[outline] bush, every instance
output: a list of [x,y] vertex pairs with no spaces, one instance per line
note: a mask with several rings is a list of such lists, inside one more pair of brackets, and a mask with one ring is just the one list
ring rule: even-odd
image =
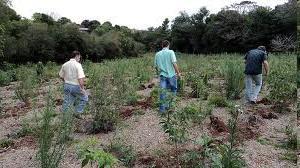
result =
[[208,96],[208,88],[205,84],[202,78],[198,78],[194,79],[191,86],[193,90],[192,93],[192,97],[197,98],[202,98],[200,99],[206,100]]
[[268,97],[276,103],[278,103],[282,104],[290,102],[292,103],[296,101],[297,97],[297,90],[296,77],[297,79],[296,71],[292,68],[290,67],[291,65],[287,63],[280,62],[274,61],[270,63],[274,64],[273,66],[277,68],[275,68],[270,70],[270,74],[267,81],[268,81],[270,92],[268,96]]
[[92,168],[95,161],[97,166],[97,167],[101,168],[112,167],[117,161],[117,160],[112,154],[108,153],[107,153],[101,149],[95,149],[96,147],[97,141],[95,138],[91,138],[82,143],[78,145],[78,154],[80,159],[82,159],[82,163],[81,166],[84,167],[85,167],[89,162]]
[[226,97],[229,99],[238,99],[240,98],[240,94],[242,91],[244,87],[244,75],[242,65],[239,64],[239,63],[232,61],[228,61],[230,62],[226,62],[225,65],[223,72],[225,77],[226,93]]
[[28,71],[23,70],[25,71],[25,73],[28,72],[28,74],[26,75],[24,74],[23,77],[23,78],[18,85],[15,91],[17,98],[25,103],[29,106],[30,104],[30,98],[33,98],[37,92],[36,89],[37,84],[37,80],[36,76],[35,76]]
[[9,85],[9,84],[11,81],[11,79],[8,73],[4,71],[0,70],[0,86],[4,86]]
[[112,84],[111,78],[103,75],[104,74],[101,74],[106,72],[95,71],[91,78],[91,82],[93,87],[92,90],[91,100],[90,102],[91,108],[91,113],[93,117],[93,133],[104,132],[106,133],[115,129],[115,125],[116,125],[119,118],[118,105],[116,97],[116,90]]
[[71,111],[65,112],[60,116],[58,125],[59,125],[58,130],[54,130],[52,126],[53,120],[53,113],[55,113],[55,107],[53,99],[50,94],[47,98],[47,104],[45,109],[42,114],[42,118],[38,140],[39,147],[37,156],[40,164],[40,167],[45,168],[57,168],[63,158],[64,153],[66,148],[66,144],[72,131],[73,124],[72,113]]
[[209,103],[207,104],[212,105],[213,105],[217,107],[228,107],[229,105],[229,104],[226,99],[226,98],[219,95],[212,95],[214,96],[210,96],[208,99]]
[[136,161],[137,155],[134,150],[132,146],[127,146],[120,142],[120,140],[119,140],[112,142],[110,146],[109,145],[107,151],[111,152],[112,153],[117,156],[117,157],[120,161],[124,163],[124,165],[128,167],[132,167],[133,166],[135,161]]
[[210,115],[212,110],[211,106],[203,104],[192,104],[188,105],[182,109],[181,110],[181,115],[187,115],[186,117],[187,119],[191,119],[194,123],[199,123],[199,124],[205,119],[207,115]]

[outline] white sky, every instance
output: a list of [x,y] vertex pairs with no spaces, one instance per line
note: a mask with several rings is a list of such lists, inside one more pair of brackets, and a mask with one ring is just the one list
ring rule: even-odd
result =
[[[79,0],[12,0],[12,8],[16,10],[18,14],[27,18],[31,18],[33,13],[38,12],[52,15],[56,19],[62,17],[66,17],[77,23],[81,23],[84,19],[93,20],[98,20],[101,24],[106,21],[110,21],[113,25],[115,24],[127,26],[130,28],[141,29],[146,29],[151,26],[156,27],[162,24],[163,20],[167,18],[172,21],[177,15],[178,17],[180,11],[185,11],[191,14],[196,13],[201,7],[206,6],[210,13],[215,13],[221,10],[221,8],[234,3],[240,2],[243,0]],[[258,3],[258,5],[267,6],[274,8],[276,5],[285,3],[288,0],[251,0]]]

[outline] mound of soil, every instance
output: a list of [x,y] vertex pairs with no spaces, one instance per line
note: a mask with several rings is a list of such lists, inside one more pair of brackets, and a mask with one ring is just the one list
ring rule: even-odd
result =
[[56,107],[57,106],[61,106],[63,103],[63,99],[56,99],[55,102]]
[[275,114],[269,111],[271,110],[267,109],[258,109],[257,112],[262,118],[267,119],[278,119],[278,116]]
[[256,104],[262,104],[267,105],[271,105],[272,103],[269,99],[265,98],[262,99],[256,102]]
[[250,126],[245,124],[239,124],[238,127],[238,138],[237,138],[240,142],[248,140],[255,139],[259,137],[259,133],[258,130],[253,127]]
[[224,122],[217,117],[215,116],[210,116],[210,126],[213,128],[214,132],[218,133],[227,132],[228,132],[228,129]]
[[31,136],[26,136],[22,138],[15,143],[14,148],[20,148],[25,146],[31,148],[36,148],[37,146],[37,139],[35,137]]
[[23,115],[29,111],[31,109],[29,104],[23,103],[18,103],[18,104],[12,107],[7,107],[3,109],[5,110],[3,110],[5,114],[4,113],[3,118],[14,117]]
[[134,113],[134,109],[135,110],[133,107],[129,106],[130,107],[123,107],[120,111],[120,115],[123,119],[127,119],[131,117]]
[[149,97],[145,99],[137,102],[137,106],[139,106],[144,109],[148,109],[152,107],[153,102],[151,97]]

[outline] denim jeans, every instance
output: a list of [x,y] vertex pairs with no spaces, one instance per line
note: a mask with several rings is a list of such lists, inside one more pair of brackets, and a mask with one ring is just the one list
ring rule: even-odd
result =
[[245,97],[247,102],[254,101],[256,101],[259,93],[261,89],[262,85],[262,74],[258,74],[260,75],[246,75],[245,83],[246,87]]
[[64,94],[63,111],[65,112],[69,110],[73,105],[77,106],[75,108],[76,112],[81,113],[82,113],[86,104],[88,100],[88,96],[83,94],[81,91],[80,86],[78,85],[66,84],[65,82],[64,87]]
[[170,102],[166,102],[167,95],[166,93],[169,89],[175,96],[177,92],[177,78],[178,77],[174,76],[170,78],[164,77],[165,76],[160,76],[160,87],[162,90],[160,94],[160,106],[159,111],[161,112],[165,112],[166,109],[170,106]]

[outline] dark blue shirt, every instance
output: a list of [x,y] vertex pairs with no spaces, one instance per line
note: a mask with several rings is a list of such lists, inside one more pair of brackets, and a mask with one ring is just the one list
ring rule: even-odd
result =
[[244,60],[245,58],[246,64],[245,71],[244,73],[248,75],[255,75],[262,74],[262,63],[267,59],[267,55],[266,52],[258,49],[255,49],[251,50],[246,54]]

